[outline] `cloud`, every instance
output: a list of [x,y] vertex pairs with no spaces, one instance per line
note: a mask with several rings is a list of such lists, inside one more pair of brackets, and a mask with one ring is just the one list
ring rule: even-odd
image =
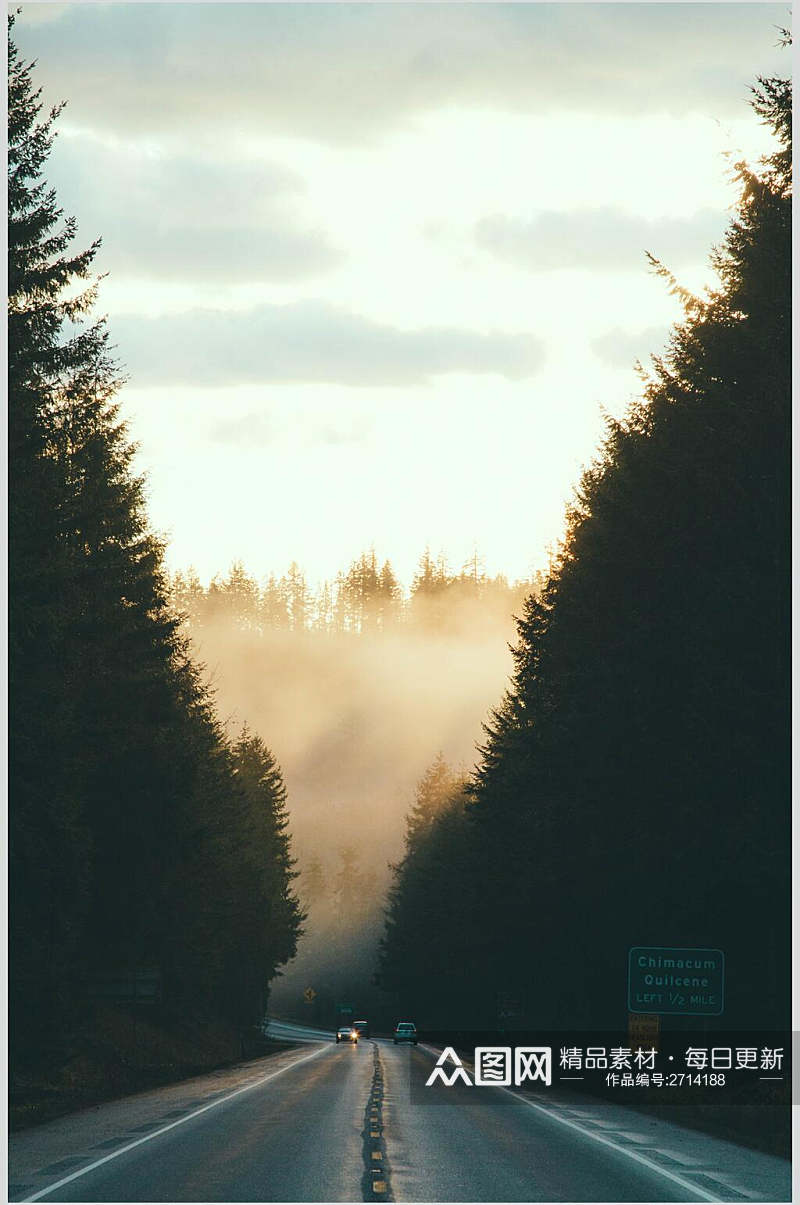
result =
[[645,264],[645,252],[649,251],[671,267],[706,261],[713,243],[719,241],[728,223],[728,216],[722,211],[704,210],[686,219],[648,219],[628,214],[611,206],[570,211],[546,211],[529,220],[498,215],[484,217],[475,226],[475,238],[478,246],[499,259],[529,271],[571,269],[615,271],[642,270]]
[[753,74],[778,72],[785,60],[776,49],[775,27],[786,23],[785,4],[213,4],[73,4],[52,21],[30,25],[24,9],[16,34],[25,53],[39,57],[49,97],[70,98],[70,120],[90,127],[154,133],[216,128],[234,137],[240,130],[286,133],[323,142],[367,142],[436,108],[456,106],[539,114],[562,110],[623,114],[654,112],[682,115],[696,110],[718,117],[742,115]]
[[281,427],[272,417],[262,412],[254,412],[220,422],[212,428],[212,438],[221,443],[237,446],[262,448],[273,444],[281,433]]
[[356,420],[343,423],[325,423],[317,429],[305,431],[303,441],[307,447],[336,447],[365,443],[372,429],[372,423]]
[[447,373],[498,374],[515,381],[535,375],[545,360],[542,341],[528,333],[483,333],[441,326],[409,331],[381,324],[323,302],[305,301],[286,305],[262,305],[245,312],[198,310],[157,318],[122,316],[113,320],[112,338],[135,386],[190,384],[209,387],[272,382],[336,383],[351,386],[393,386],[425,384],[434,376]]
[[266,447],[274,448],[279,441],[295,442],[305,448],[331,448],[364,443],[374,426],[369,415],[354,415],[331,419],[327,407],[303,413],[300,423],[280,419],[273,413],[267,413],[263,410],[250,412],[214,424],[209,432],[213,441],[247,450],[260,450]]
[[25,4],[22,8],[25,24],[37,25],[49,23],[61,19],[69,10],[69,4],[61,3],[42,2],[42,0],[36,0],[38,2]]
[[115,274],[168,281],[227,283],[297,281],[324,273],[343,259],[323,231],[304,226],[296,211],[304,204],[305,184],[299,176],[280,165],[177,155],[164,156],[140,147],[105,145],[93,137],[57,138],[47,174],[66,212],[80,212],[80,227],[91,238],[100,233],[104,242],[98,266]]
[[615,328],[591,340],[592,351],[599,358],[614,367],[631,368],[638,359],[646,366],[652,355],[659,355],[663,350],[668,334],[668,328],[664,326],[652,326],[634,333]]

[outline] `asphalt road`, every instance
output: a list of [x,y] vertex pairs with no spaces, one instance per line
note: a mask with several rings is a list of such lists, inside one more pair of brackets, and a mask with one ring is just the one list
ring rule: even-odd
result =
[[433,1051],[364,1040],[356,1046],[317,1041],[306,1031],[307,1042],[294,1050],[194,1081],[112,1103],[12,1136],[10,1200],[87,1201],[433,1201],[656,1201],[789,1200],[789,1163],[619,1108],[555,1105],[553,1097],[524,1099],[502,1090],[455,1087],[434,1093],[430,1101],[409,1083],[422,1084],[436,1057]]

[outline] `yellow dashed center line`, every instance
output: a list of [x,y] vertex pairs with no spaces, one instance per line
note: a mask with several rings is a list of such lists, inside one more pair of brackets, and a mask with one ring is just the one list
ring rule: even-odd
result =
[[365,1141],[364,1158],[366,1165],[366,1173],[364,1187],[364,1200],[368,1201],[380,1196],[391,1199],[389,1167],[385,1165],[386,1155],[384,1147],[385,1128],[381,1117],[385,1081],[378,1048],[376,1044],[373,1048],[373,1070],[366,1110],[366,1123],[364,1129]]

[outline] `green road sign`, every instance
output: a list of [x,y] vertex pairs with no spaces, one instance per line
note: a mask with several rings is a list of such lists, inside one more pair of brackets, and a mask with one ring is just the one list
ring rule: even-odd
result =
[[724,992],[724,953],[717,949],[666,947],[631,947],[628,958],[628,1012],[648,1014],[719,1015],[723,1012]]
[[350,1004],[338,1004],[337,1006],[338,1012],[344,1014],[348,1014],[353,1012],[353,1006]]

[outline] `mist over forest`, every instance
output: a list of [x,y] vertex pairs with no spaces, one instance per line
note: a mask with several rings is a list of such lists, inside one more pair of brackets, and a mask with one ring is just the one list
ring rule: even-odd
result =
[[217,711],[233,737],[245,723],[266,740],[280,763],[286,781],[293,848],[299,869],[298,893],[309,915],[297,956],[272,987],[271,1004],[275,1010],[297,1011],[307,984],[319,991],[319,984],[346,989],[351,979],[359,984],[361,1000],[377,966],[377,947],[393,864],[402,857],[405,821],[417,783],[440,754],[450,766],[472,770],[487,714],[502,695],[513,666],[509,649],[525,599],[541,590],[543,575],[511,583],[504,576],[487,577],[477,553],[457,572],[425,550],[409,590],[402,589],[388,560],[383,565],[372,550],[362,554],[332,582],[312,590],[297,563],[261,583],[238,561],[204,587],[193,569],[173,574],[170,594],[214,694]]
[[[771,133],[770,154],[731,167],[739,199],[709,261],[717,283],[697,292],[651,254],[650,267],[680,311],[665,349],[641,373],[641,394],[605,421],[605,435],[575,484],[558,551],[544,571],[514,582],[486,573],[478,551],[459,568],[425,549],[410,584],[331,514],[313,528],[353,538],[355,559],[331,581],[310,584],[301,561],[315,557],[309,536],[284,573],[261,580],[240,560],[203,582],[191,566],[170,574],[118,395],[126,380],[104,318],[95,318],[97,242],[82,242],[46,176],[61,107],[45,108],[34,67],[9,39],[9,457],[15,472],[9,503],[10,825],[12,1109],[21,1123],[270,1052],[269,1016],[314,1024],[322,1034],[359,1013],[380,1037],[412,1017],[421,1037],[505,1031],[633,1034],[639,1015],[667,1031],[721,1017],[719,1032],[785,1034],[790,1013],[791,779],[791,81],[758,75],[750,94],[754,116]],[[726,987],[677,1001],[658,991],[630,1000],[629,960],[635,948],[719,953]],[[485,531],[514,535],[523,558],[534,545],[536,465],[514,474],[499,456],[491,464],[516,493],[506,511],[487,508]],[[409,491],[404,478],[396,507],[405,517]],[[431,347],[450,328],[430,326]],[[393,465],[408,465],[392,444]]]

